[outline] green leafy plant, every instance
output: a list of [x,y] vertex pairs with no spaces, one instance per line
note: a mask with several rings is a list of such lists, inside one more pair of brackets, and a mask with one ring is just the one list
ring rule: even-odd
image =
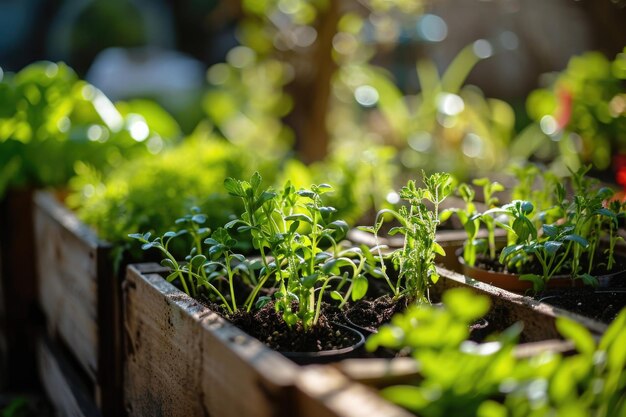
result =
[[624,80],[626,80],[626,51],[619,52],[613,60],[608,59],[602,53],[595,51],[572,57],[563,71],[552,75],[550,85],[544,88],[533,91],[527,98],[526,106],[529,116],[537,122],[526,129],[528,134],[522,133],[514,146],[516,154],[527,158],[533,155],[545,160],[554,160],[554,164],[561,165],[564,172],[567,165],[576,168],[584,164],[592,163],[597,170],[605,170],[610,167],[612,155],[626,152],[626,115],[623,104],[626,97],[624,93]]
[[486,313],[489,308],[488,299],[475,295],[464,289],[454,289],[444,294],[442,307],[427,305],[413,306],[404,313],[394,316],[391,323],[369,338],[366,345],[371,351],[382,345],[394,349],[408,349],[419,364],[420,376],[413,384],[391,386],[383,389],[381,393],[384,397],[424,417],[454,416],[509,417],[535,416],[544,417],[559,415],[608,417],[625,415],[626,411],[626,358],[621,345],[626,342],[626,310],[622,310],[598,343],[583,326],[563,317],[557,318],[557,327],[563,337],[574,342],[577,353],[569,356],[548,352],[529,358],[517,358],[514,350],[521,327],[516,324],[499,334],[492,335],[489,342],[478,344],[467,340],[469,324]]
[[0,196],[7,188],[20,187],[63,186],[74,173],[74,164],[78,161],[83,161],[102,171],[109,171],[124,161],[136,156],[159,152],[170,139],[176,139],[180,134],[178,125],[165,111],[155,104],[142,101],[114,104],[99,90],[78,78],[72,70],[63,63],[39,62],[30,65],[15,74],[5,73],[0,78]]
[[[318,323],[325,294],[329,292],[341,308],[349,301],[364,297],[368,287],[367,274],[375,268],[368,262],[368,257],[361,248],[343,248],[338,245],[348,231],[347,222],[333,219],[335,208],[324,205],[321,196],[333,190],[329,184],[313,185],[309,188],[296,190],[288,181],[280,191],[263,187],[261,175],[256,171],[248,181],[227,177],[223,184],[230,195],[239,198],[243,206],[243,213],[237,218],[216,229],[210,236],[201,241],[209,232],[205,226],[200,227],[208,218],[197,210],[177,221],[188,226],[178,231],[168,231],[162,236],[151,240],[151,234],[130,234],[131,237],[140,241],[144,250],[156,248],[164,254],[163,264],[171,270],[168,281],[178,280],[183,290],[191,296],[198,296],[199,287],[216,297],[229,315],[243,309],[249,313],[254,306],[261,307],[273,300],[276,309],[289,327],[296,327],[306,332]],[[181,236],[190,236],[192,249],[184,262],[178,262],[169,249],[170,241]],[[259,254],[258,258],[246,257],[234,251],[242,239],[248,239]],[[243,302],[238,301],[236,286],[242,286],[250,290],[243,297]]]
[[[494,234],[496,226],[505,229],[508,235],[506,247],[500,251],[497,260],[509,270],[520,273],[520,279],[532,281],[534,292],[543,290],[553,276],[568,274],[574,279],[581,279],[588,285],[598,285],[594,274],[601,272],[611,272],[615,266],[615,247],[621,238],[617,232],[619,221],[624,215],[624,204],[612,199],[614,192],[607,188],[598,186],[596,181],[586,176],[591,167],[582,167],[577,172],[570,171],[572,196],[568,199],[565,185],[552,173],[543,173],[534,167],[516,169],[516,176],[521,180],[512,192],[513,196],[527,198],[491,208],[479,215],[470,216],[465,212],[460,212],[464,219],[480,218],[487,228],[489,239],[489,259],[496,261]],[[476,259],[474,239],[476,232],[473,224],[465,222],[469,242],[464,247],[464,260],[472,267]],[[483,181],[485,195],[491,199],[492,191],[487,180]]]
[[[424,188],[418,188],[414,180],[410,180],[400,193],[400,197],[407,202],[408,206],[401,206],[398,210],[384,209],[379,212],[376,218],[375,226],[361,228],[374,234],[376,240],[386,216],[394,219],[400,225],[390,229],[389,234],[394,235],[400,232],[404,237],[404,246],[391,253],[391,259],[398,271],[398,277],[394,284],[388,275],[384,257],[379,246],[378,253],[383,275],[395,297],[405,295],[418,302],[427,301],[427,290],[430,285],[437,282],[438,276],[434,261],[437,254],[445,256],[444,250],[436,241],[436,230],[439,223],[439,206],[452,191],[452,177],[447,173],[436,173],[429,176],[423,173]],[[432,203],[432,209],[428,208],[424,202]]]

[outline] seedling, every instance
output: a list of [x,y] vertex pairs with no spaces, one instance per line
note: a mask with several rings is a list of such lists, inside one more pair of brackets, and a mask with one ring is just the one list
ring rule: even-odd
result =
[[[447,173],[436,173],[428,176],[423,173],[424,188],[417,188],[415,181],[410,180],[400,193],[400,197],[409,204],[397,210],[388,209],[380,210],[376,217],[375,226],[361,229],[373,233],[378,242],[378,234],[386,216],[393,217],[400,225],[389,230],[390,235],[400,234],[404,236],[404,246],[391,254],[391,259],[399,272],[395,285],[388,275],[383,254],[379,245],[377,245],[378,255],[381,266],[381,271],[395,297],[406,294],[410,299],[420,302],[428,301],[427,289],[430,285],[436,283],[439,277],[434,262],[436,254],[445,255],[443,248],[436,242],[436,230],[439,223],[439,206],[452,191],[452,177]],[[432,209],[427,208],[424,201],[428,201],[434,205]]]

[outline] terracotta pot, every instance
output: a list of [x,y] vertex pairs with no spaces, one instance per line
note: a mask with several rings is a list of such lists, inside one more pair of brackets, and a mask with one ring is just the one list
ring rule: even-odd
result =
[[[462,271],[465,276],[512,292],[523,293],[533,288],[531,281],[519,280],[520,274],[498,272],[470,266],[465,263],[463,257],[459,255],[458,260],[462,267]],[[581,279],[573,279],[568,275],[555,275],[547,283],[546,289],[554,289],[577,288],[586,287]],[[626,270],[622,270],[613,273],[597,276],[600,288],[619,287],[617,288],[626,287]]]

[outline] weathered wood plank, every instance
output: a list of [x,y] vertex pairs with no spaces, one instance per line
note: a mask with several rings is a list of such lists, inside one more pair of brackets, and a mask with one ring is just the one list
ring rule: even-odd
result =
[[297,378],[295,395],[296,411],[291,415],[301,417],[341,417],[345,416],[364,417],[410,417],[412,414],[384,400],[372,389],[360,384],[353,383],[330,366],[309,366],[302,369]]
[[299,367],[295,364],[246,334],[180,291],[156,274],[141,274],[135,267],[130,266],[124,287],[126,347],[127,357],[125,368],[125,399],[129,416],[188,416],[192,415],[231,416],[265,416],[286,415],[289,403],[287,394]]
[[83,227],[71,213],[57,202],[51,194],[42,193],[35,195],[35,227],[37,239],[39,284],[39,299],[51,333],[58,333],[73,352],[78,360],[95,382],[96,377],[98,356],[97,293],[97,266],[96,261],[97,239],[88,232],[83,231]]
[[112,246],[98,238],[97,234],[83,223],[50,193],[41,191],[35,194],[35,211],[36,243],[38,252],[39,300],[47,320],[49,333],[60,336],[94,383],[94,397],[104,416],[119,416],[123,413],[122,388],[122,361],[120,280],[115,278],[111,254]]
[[54,406],[58,414],[62,416],[83,417],[97,417],[101,414],[94,403],[89,389],[74,370],[73,372],[71,361],[67,360],[61,350],[46,337],[42,337],[38,344],[38,363],[42,385],[49,399]]
[[491,299],[492,307],[508,322],[522,321],[524,325],[523,337],[525,341],[529,342],[560,338],[555,323],[558,316],[568,317],[582,325],[596,335],[601,335],[606,330],[607,325],[575,313],[540,302],[530,297],[517,294],[480,282],[443,268],[437,268],[441,278],[431,291],[436,296],[451,288],[460,287],[468,287],[480,294],[486,295]]
[[244,416],[363,417],[371,416],[408,417],[409,414],[383,400],[372,390],[350,381],[330,366],[299,366],[259,342],[166,282],[161,275],[150,272],[151,267],[144,264],[129,266],[124,289],[125,323],[127,360],[125,367],[125,398],[129,415],[138,416],[180,416],[203,415],[226,417]]

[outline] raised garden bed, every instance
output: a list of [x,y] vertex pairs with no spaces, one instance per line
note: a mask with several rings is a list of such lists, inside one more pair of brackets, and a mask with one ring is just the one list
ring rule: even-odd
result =
[[[34,198],[34,216],[36,235],[38,282],[38,298],[46,320],[47,332],[53,344],[66,347],[67,354],[72,360],[65,361],[63,366],[72,367],[71,372],[83,375],[83,391],[88,393],[87,399],[106,416],[121,416],[121,376],[122,348],[120,334],[120,284],[113,272],[109,244],[100,240],[94,232],[82,223],[49,192],[37,191]],[[56,389],[56,381],[41,375],[48,394],[52,397]]]
[[[129,267],[124,288],[125,333],[127,361],[125,367],[125,398],[127,411],[133,415],[192,415],[201,414],[233,416],[298,415],[349,415],[337,410],[334,395],[342,397],[338,404],[360,404],[360,394],[369,392],[327,375],[323,367],[313,376],[305,377],[308,367],[300,367],[237,328],[163,279],[166,270],[156,264],[138,264]],[[520,355],[529,355],[547,349],[563,352],[571,348],[571,344],[561,341],[554,325],[556,317],[561,314],[577,320],[599,336],[606,326],[537,302],[527,297],[505,292],[485,284],[467,282],[463,276],[440,268],[441,280],[432,292],[435,297],[446,289],[465,286],[490,297],[495,311],[511,323],[520,320],[524,322],[523,340],[527,342],[519,348]],[[377,381],[412,377],[417,369],[406,358],[390,359],[367,359],[341,361],[339,367],[351,379],[377,385]],[[304,400],[311,409],[330,414],[295,414],[291,410]],[[374,409],[382,410],[390,406],[375,396],[366,400]],[[336,394],[323,395],[324,390],[333,391],[330,387],[343,385]],[[324,385],[311,382],[318,377],[328,381]],[[349,389],[355,392],[354,396],[342,392]],[[293,394],[294,386],[301,394]],[[245,396],[246,401],[236,401]],[[390,412],[397,413],[394,406]]]
[[[304,370],[287,358],[246,334],[163,279],[164,269],[156,264],[130,265],[124,286],[125,336],[126,340],[125,389],[125,403],[129,415],[138,416],[168,415],[173,416],[208,415],[231,416],[290,416],[345,417],[369,415],[405,416],[405,412],[374,396],[372,392],[349,381],[331,369]],[[363,414],[359,404],[366,404],[368,409],[379,414]]]

